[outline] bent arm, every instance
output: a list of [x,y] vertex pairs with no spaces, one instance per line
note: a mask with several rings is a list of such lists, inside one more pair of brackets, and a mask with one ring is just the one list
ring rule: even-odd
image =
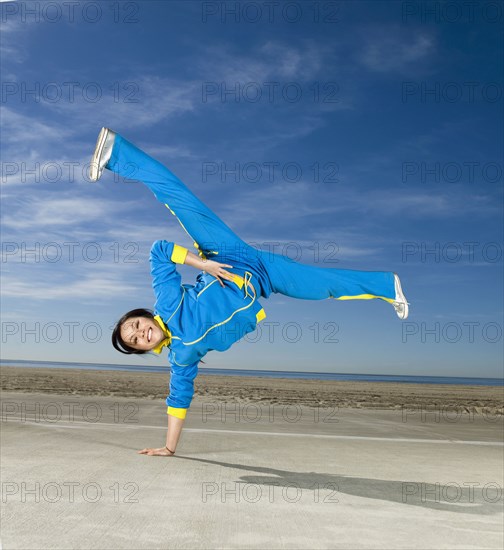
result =
[[172,313],[178,306],[183,295],[183,290],[181,287],[181,278],[176,268],[176,264],[184,264],[187,249],[174,243],[163,240],[158,240],[152,245],[150,253],[150,260],[153,289],[157,300],[156,305],[157,313],[164,318],[169,318]]
[[217,278],[221,286],[225,286],[224,285],[221,279],[222,278],[232,281],[234,280],[234,275],[225,270],[224,267],[232,268],[232,266],[228,264],[224,264],[207,259],[203,259],[189,251],[187,252],[184,263],[201,271],[204,271]]
[[176,264],[184,264],[206,272],[218,279],[221,286],[224,286],[221,278],[233,281],[234,275],[225,270],[224,267],[231,268],[233,266],[202,258],[191,252],[186,248],[171,242],[163,240],[158,240],[152,246],[150,255],[151,271],[153,279],[153,286],[157,299],[164,307],[168,306],[174,307],[178,301],[180,294],[181,277],[176,268]]
[[201,271],[203,271],[208,262],[208,260],[203,260],[202,258],[195,254],[189,251],[187,251],[187,255],[186,255],[184,263]]

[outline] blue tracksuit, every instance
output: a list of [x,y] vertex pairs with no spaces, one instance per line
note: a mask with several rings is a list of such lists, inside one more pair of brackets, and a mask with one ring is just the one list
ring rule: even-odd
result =
[[150,258],[154,290],[156,297],[155,312],[160,322],[171,336],[169,359],[171,366],[170,393],[166,401],[168,413],[184,419],[192,399],[199,360],[210,350],[224,351],[246,334],[254,330],[258,322],[266,316],[258,298],[268,298],[271,293],[280,293],[294,298],[316,300],[331,298],[342,300],[379,298],[391,303],[395,298],[394,276],[392,272],[376,272],[314,267],[296,262],[288,257],[257,249],[244,242],[216,215],[193,194],[171,171],[117,134],[107,168],[127,178],[139,180],[149,187],[159,201],[165,204],[176,217],[193,241],[201,256],[232,265],[229,271],[236,275],[235,283],[225,280],[223,289],[215,277],[202,272],[197,276],[196,285],[183,284],[176,268],[176,263],[183,263],[188,249],[166,241],[156,241],[152,247]]

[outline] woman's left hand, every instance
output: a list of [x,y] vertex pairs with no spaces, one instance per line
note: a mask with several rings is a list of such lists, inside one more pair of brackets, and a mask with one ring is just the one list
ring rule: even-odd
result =
[[212,260],[208,260],[203,260],[202,270],[213,276],[217,278],[222,287],[224,287],[224,283],[222,282],[221,277],[230,281],[234,281],[234,275],[223,268],[232,268],[233,266],[226,264],[222,264],[218,262]]
[[145,454],[149,456],[174,456],[175,453],[173,453],[169,451],[164,447],[162,448],[146,448],[140,451],[138,451],[138,454]]

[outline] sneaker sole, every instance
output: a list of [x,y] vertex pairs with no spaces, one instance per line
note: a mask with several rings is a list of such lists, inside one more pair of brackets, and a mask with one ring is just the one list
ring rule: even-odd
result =
[[407,318],[409,313],[409,306],[402,289],[399,277],[395,272],[394,274],[394,280],[395,284],[396,298],[399,298],[397,301],[404,305],[404,311],[402,316],[400,316],[400,319],[403,320]]
[[100,177],[103,169],[100,170],[100,162],[102,155],[104,147],[109,131],[107,128],[103,127],[100,132],[97,140],[93,156],[91,161],[90,170],[89,176],[91,181],[96,182]]

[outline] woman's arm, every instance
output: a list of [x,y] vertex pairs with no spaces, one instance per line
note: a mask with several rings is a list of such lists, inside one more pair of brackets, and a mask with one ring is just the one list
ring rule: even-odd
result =
[[160,448],[146,448],[137,452],[140,454],[146,454],[150,456],[173,456],[175,453],[185,420],[172,415],[168,415],[168,429],[166,439],[166,447]]
[[185,366],[179,366],[172,363],[170,369],[170,383],[169,394],[166,400],[166,411],[168,418],[168,429],[166,437],[166,447],[158,448],[146,448],[137,452],[151,456],[172,456],[175,452],[182,430],[187,413],[194,395],[194,380],[197,376],[199,359],[192,364]]
[[210,260],[201,258],[197,255],[189,251],[188,250],[184,263],[199,270],[204,271],[217,278],[221,286],[225,286],[220,277],[231,281],[235,280],[233,274],[225,270],[224,267],[231,268],[234,266],[223,264]]
[[[178,247],[171,257],[173,263],[184,263],[199,270],[207,272],[218,279],[221,286],[225,286],[220,277],[233,281],[234,275],[225,270],[224,267],[232,268],[232,266],[227,264],[222,264],[213,260],[203,259],[182,247]],[[181,408],[179,403],[174,403],[175,408],[184,412],[184,419],[172,414],[168,414],[168,429],[166,437],[166,447],[158,448],[145,448],[137,453],[144,454],[151,456],[172,456],[175,452],[182,430],[185,420],[186,403]],[[192,383],[197,371],[197,361],[192,369],[185,367],[181,370],[172,366],[170,396],[177,391],[181,391],[190,392],[189,403],[192,398],[193,390]],[[183,373],[188,375],[186,381],[186,376],[181,376]],[[170,413],[170,405],[168,405],[168,413]],[[185,401],[189,397],[186,394]],[[187,379],[189,382],[189,390],[188,388]]]
[[181,286],[181,277],[176,268],[176,264],[186,264],[208,273],[217,278],[223,287],[222,278],[234,281],[234,276],[223,268],[232,266],[201,258],[190,252],[186,248],[165,240],[158,240],[152,245],[150,253],[151,274],[153,281],[153,288],[157,299],[156,308],[161,316],[169,318],[181,301],[183,290]]
[[183,295],[183,290],[181,286],[181,277],[176,268],[177,263],[183,263],[185,256],[186,249],[166,240],[159,240],[154,242],[151,248],[149,259],[150,263],[153,289],[157,300],[156,305],[157,313],[164,318],[169,318],[180,302]]

